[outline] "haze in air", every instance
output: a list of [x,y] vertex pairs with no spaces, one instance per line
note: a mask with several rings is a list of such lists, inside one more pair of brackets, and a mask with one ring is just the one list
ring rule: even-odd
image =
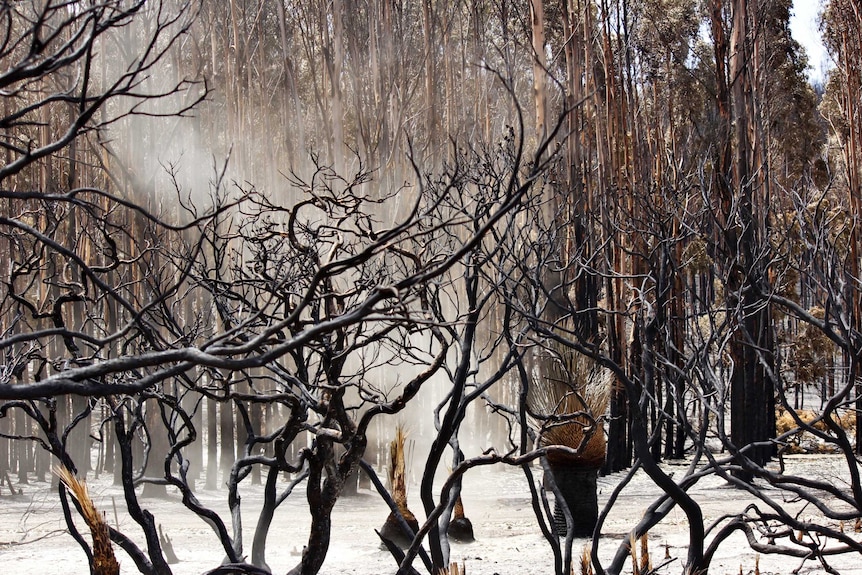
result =
[[854,572],[862,549],[860,338],[861,22],[855,1],[642,0],[420,1],[105,0],[0,3],[0,558],[24,571],[165,574],[490,573]]

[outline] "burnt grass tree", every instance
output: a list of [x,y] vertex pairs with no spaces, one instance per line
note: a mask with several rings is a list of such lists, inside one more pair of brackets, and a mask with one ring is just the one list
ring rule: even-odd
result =
[[555,495],[554,523],[558,534],[564,536],[570,532],[575,537],[591,537],[598,521],[597,478],[605,460],[606,450],[606,438],[604,432],[604,416],[608,406],[609,386],[607,378],[589,359],[573,351],[554,346],[536,353],[535,381],[530,383],[527,393],[527,406],[534,423],[538,444],[545,446],[561,445],[571,448],[574,453],[551,453],[545,458],[550,486]]
[[418,521],[408,506],[407,493],[407,475],[405,457],[406,434],[403,426],[397,425],[395,435],[389,446],[389,482],[391,493],[397,509],[390,512],[379,532],[382,541],[387,547],[394,545],[400,548],[409,547],[419,529]]

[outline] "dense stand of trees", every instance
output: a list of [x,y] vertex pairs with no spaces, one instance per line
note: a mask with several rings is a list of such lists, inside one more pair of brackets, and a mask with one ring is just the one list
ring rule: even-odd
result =
[[[163,542],[140,494],[173,492],[209,525],[225,550],[221,573],[318,573],[329,548],[333,505],[355,487],[360,467],[397,510],[373,463],[399,413],[422,402],[431,439],[422,454],[420,527],[405,550],[392,549],[400,573],[412,573],[419,561],[434,575],[449,565],[447,528],[466,472],[479,465],[520,466],[557,574],[570,573],[574,535],[593,532],[592,563],[597,573],[619,573],[628,557],[625,541],[613,558],[597,553],[606,510],[582,521],[594,501],[567,499],[569,468],[609,472],[646,473],[663,491],[631,533],[637,539],[677,507],[686,515],[690,532],[685,571],[706,571],[716,550],[734,531],[744,531],[756,550],[829,563],[833,554],[862,552],[862,544],[834,526],[862,516],[860,385],[860,179],[862,175],[862,21],[856,1],[829,0],[821,27],[835,65],[823,87],[807,82],[805,55],[789,33],[790,0],[547,0],[489,2],[104,0],[71,2],[35,1],[0,4],[0,283],[0,481],[50,481],[50,468],[113,474],[146,545],[110,527],[110,538],[142,573],[171,573]],[[312,510],[309,538],[296,566],[268,566],[266,536],[282,501],[303,492]],[[784,475],[768,462],[794,448],[801,429],[846,459],[846,478],[832,482]],[[750,493],[760,504],[708,528],[689,488],[711,473]],[[820,521],[793,516],[757,488],[762,479],[817,507]],[[250,545],[242,540],[241,491],[260,488],[265,501]],[[91,559],[95,550],[75,526],[66,480],[55,484],[71,533]],[[229,517],[202,506],[195,490],[226,486]],[[483,425],[494,444],[474,453],[463,438]],[[665,475],[660,461],[685,458],[691,463],[683,477]],[[566,503],[554,519],[544,498],[547,487]]]

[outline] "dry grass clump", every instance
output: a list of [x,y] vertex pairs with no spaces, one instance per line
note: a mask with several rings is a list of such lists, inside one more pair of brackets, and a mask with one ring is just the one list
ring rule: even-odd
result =
[[457,563],[452,563],[448,569],[444,568],[438,571],[438,575],[466,575],[466,570],[464,562],[460,565]]
[[[820,431],[829,431],[826,423],[821,419],[817,419],[822,415],[812,410],[795,410],[796,415],[804,424],[809,425]],[[776,429],[779,434],[788,432],[797,428],[797,424],[792,414],[781,407],[776,413]],[[841,428],[846,431],[851,431],[855,428],[856,420],[856,415],[854,411],[849,410],[841,414],[836,413],[831,416]]]
[[[821,414],[813,410],[796,410],[792,413],[780,407],[776,412],[776,430],[779,435],[793,433],[787,450],[791,453],[800,452],[826,452],[835,448],[831,445],[818,443],[816,439],[798,425],[793,413],[797,416],[802,423],[824,433],[829,431],[826,422],[821,418]],[[849,410],[842,413],[833,413],[831,417],[844,431],[852,433],[855,429],[856,421],[855,411]]]
[[607,408],[610,394],[610,387],[607,376],[588,358],[569,349],[550,350],[540,358],[542,378],[531,386],[528,396],[528,404],[534,424],[539,432],[542,447],[559,445],[578,450],[578,455],[551,453],[547,454],[549,462],[574,464],[586,467],[597,467],[603,464],[606,453],[606,441],[601,422]]
[[[579,564],[580,566],[580,575],[594,575],[594,571],[592,565],[590,548],[585,544],[582,551]],[[575,575],[573,566],[572,571],[572,575]]]
[[86,483],[78,479],[66,467],[55,467],[54,472],[71,493],[80,506],[82,515],[91,532],[93,543],[93,560],[92,571],[93,575],[118,575],[120,571],[119,565],[114,554],[110,539],[110,531],[102,513],[98,512],[87,490]]
[[[629,542],[629,550],[631,558],[633,575],[644,575],[653,572],[653,566],[649,550],[649,541],[647,532],[636,541],[634,535],[632,535]],[[638,557],[638,542],[640,549],[640,557]]]
[[[780,434],[786,433],[797,428],[797,424],[790,412],[782,408],[776,411],[776,432]],[[814,419],[815,415],[811,410],[801,410],[797,412],[798,417],[805,423],[809,423]]]
[[[632,566],[632,575],[649,575],[659,570],[664,564],[655,567],[652,562],[649,547],[649,537],[647,532],[637,540],[632,535],[628,545]],[[579,563],[580,570],[578,575],[594,575],[589,546],[585,545],[582,551]],[[669,547],[665,544],[665,560],[670,561]],[[576,575],[574,565],[571,570],[572,575]]]

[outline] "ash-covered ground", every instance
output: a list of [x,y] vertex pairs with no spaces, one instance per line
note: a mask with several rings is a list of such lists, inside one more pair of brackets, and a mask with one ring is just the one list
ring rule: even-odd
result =
[[[464,508],[473,524],[477,541],[471,544],[452,543],[451,560],[463,563],[469,575],[513,575],[553,573],[553,555],[538,527],[522,470],[497,467],[472,469],[466,476],[463,492]],[[20,486],[24,493],[11,496],[6,485],[0,496],[0,560],[5,572],[62,575],[89,573],[84,553],[66,531],[56,491],[43,482]],[[341,499],[333,514],[332,546],[321,574],[376,575],[395,572],[396,566],[390,555],[381,548],[375,529],[381,528],[389,509],[375,492],[360,488],[358,495]],[[217,566],[225,555],[211,527],[185,509],[175,494],[166,500],[141,499],[171,540],[180,562],[172,565],[175,575],[197,575]],[[297,563],[308,533],[309,517],[301,486],[278,510],[268,538],[266,559],[273,573],[285,573]],[[756,566],[760,574],[826,573],[819,563],[795,558],[757,555],[739,534],[726,542],[714,559],[711,574],[755,573]],[[599,556],[607,563],[659,491],[640,473],[622,492],[604,526]],[[654,566],[665,563],[659,573],[682,573],[686,552],[688,527],[684,514],[677,509],[649,534],[650,555]],[[726,514],[742,510],[752,501],[751,496],[715,477],[707,477],[689,491],[702,507],[706,525]],[[90,494],[110,523],[140,542],[140,531],[122,508],[122,494],[109,477],[88,479]],[[835,455],[787,457],[787,472],[840,481],[846,461]],[[248,554],[261,500],[260,488],[249,485],[242,492],[245,549]],[[862,575],[862,555],[848,554],[831,560],[831,566],[844,575]],[[226,492],[199,491],[200,501],[227,516]],[[622,474],[599,478],[599,503],[603,506]],[[408,492],[411,510],[421,519],[421,505],[414,477]],[[137,572],[131,559],[116,547],[123,574]],[[792,507],[796,504],[773,488],[765,487],[772,496]],[[683,464],[667,464],[665,468],[681,477],[686,468]],[[574,552],[579,553],[587,541],[577,539]],[[816,519],[814,507],[798,510]],[[414,565],[422,571],[419,558]]]

